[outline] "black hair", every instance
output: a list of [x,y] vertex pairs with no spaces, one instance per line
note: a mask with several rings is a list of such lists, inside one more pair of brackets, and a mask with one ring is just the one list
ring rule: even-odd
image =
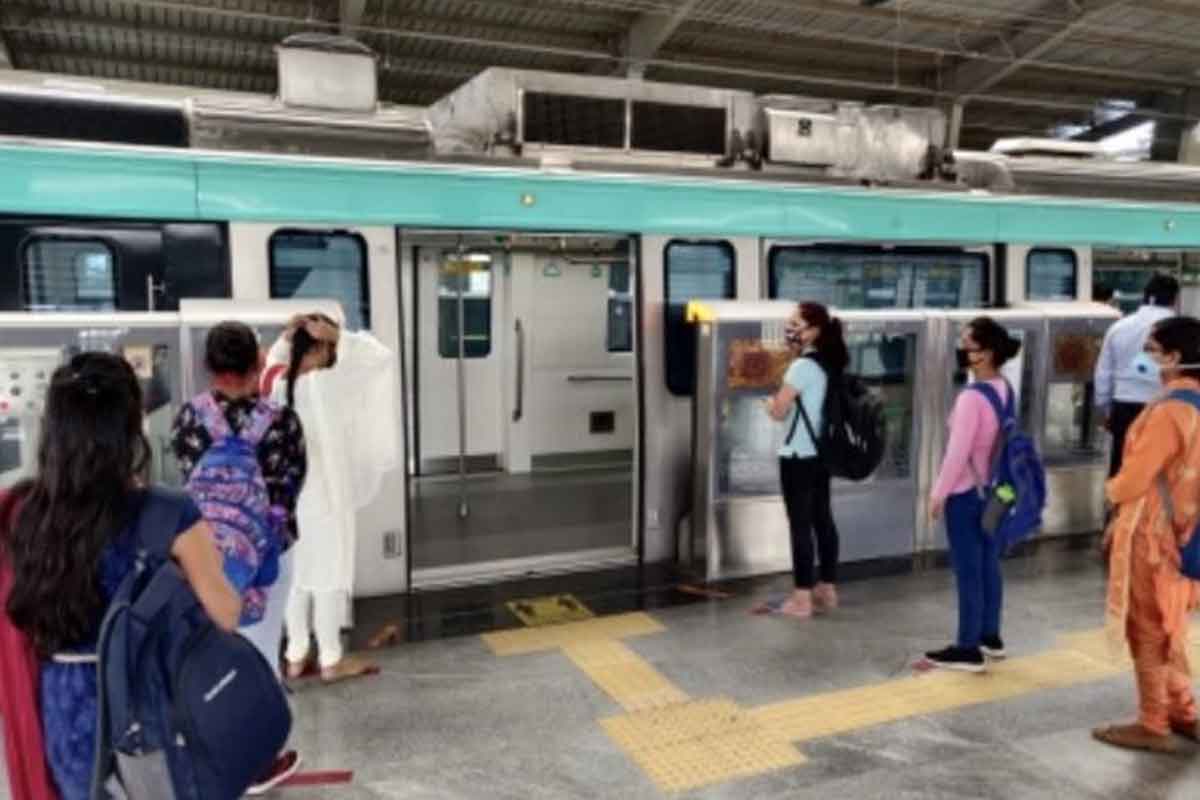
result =
[[848,367],[850,360],[848,348],[845,342],[843,327],[840,320],[830,315],[826,306],[816,303],[807,302],[799,304],[799,314],[806,324],[820,329],[820,333],[813,344],[816,351],[816,359],[826,372],[835,375],[840,375]]
[[227,321],[218,324],[210,330],[206,338],[205,355],[205,364],[209,372],[214,375],[223,374],[245,375],[255,369],[259,363],[259,341],[254,331],[248,326],[239,322]]
[[14,575],[6,610],[14,625],[27,635],[42,658],[86,642],[95,633],[106,604],[99,581],[101,559],[105,548],[131,521],[130,493],[149,460],[150,446],[144,434],[141,389],[132,368],[122,358],[105,353],[83,353],[55,371],[48,388],[35,477],[19,484],[0,510],[0,529]]
[[1145,304],[1163,307],[1170,307],[1175,304],[1179,294],[1180,288],[1178,281],[1172,276],[1162,273],[1155,273],[1146,284],[1143,297]]
[[[1160,321],[1152,328],[1151,337],[1162,349],[1164,353],[1180,353],[1181,364],[1200,364],[1200,320],[1187,316],[1177,316]],[[1200,367],[1192,367],[1181,370],[1182,376],[1200,380]]]
[[1095,284],[1093,287],[1092,298],[1094,302],[1107,303],[1111,301],[1114,295],[1114,288],[1101,284]]
[[1020,352],[1021,344],[1019,340],[1011,336],[1006,329],[991,317],[984,316],[973,319],[968,325],[971,337],[979,346],[982,351],[990,351],[993,356],[993,367],[997,369],[1014,357]]
[[[291,357],[286,376],[287,382],[287,404],[289,408],[294,406],[296,380],[298,379],[303,360],[310,351],[322,343],[311,335],[303,325],[298,325],[292,334]],[[314,313],[306,316],[308,320],[325,322],[336,327],[337,322],[322,313]],[[330,368],[336,364],[336,348],[333,347],[328,365]]]

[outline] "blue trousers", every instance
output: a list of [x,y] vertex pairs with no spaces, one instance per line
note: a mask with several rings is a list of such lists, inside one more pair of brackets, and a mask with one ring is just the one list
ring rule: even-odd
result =
[[978,648],[983,636],[999,637],[1003,591],[999,548],[994,537],[987,535],[981,526],[985,503],[974,489],[947,498],[945,514],[951,557],[957,585],[959,612],[957,646],[967,648]]

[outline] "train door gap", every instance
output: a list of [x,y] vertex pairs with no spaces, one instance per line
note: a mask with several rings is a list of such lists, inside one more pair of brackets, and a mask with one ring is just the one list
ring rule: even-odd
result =
[[414,255],[412,358],[414,401],[410,416],[417,451],[408,466],[413,587],[497,580],[516,574],[552,572],[637,560],[633,537],[636,422],[632,241],[624,237],[487,233],[404,233]]

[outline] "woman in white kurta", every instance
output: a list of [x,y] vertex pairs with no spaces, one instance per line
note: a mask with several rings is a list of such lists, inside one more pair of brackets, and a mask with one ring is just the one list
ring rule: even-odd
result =
[[[340,634],[348,615],[354,576],[357,512],[371,502],[378,493],[384,474],[397,466],[399,460],[396,398],[396,356],[367,332],[344,331],[327,318],[311,315],[294,322],[269,353],[267,376],[277,376],[271,388],[272,398],[284,404],[291,400],[305,430],[309,471],[297,505],[298,541],[295,546],[293,586],[286,611],[288,642],[286,653],[288,677],[300,677],[310,661],[310,642],[315,632],[321,677],[330,682],[371,672],[373,664],[344,655]],[[292,364],[294,342],[298,363]],[[289,399],[289,383],[295,384]]]

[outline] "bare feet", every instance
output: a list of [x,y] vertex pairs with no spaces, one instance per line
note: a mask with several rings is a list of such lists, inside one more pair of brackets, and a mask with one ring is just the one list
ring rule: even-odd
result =
[[1171,736],[1157,734],[1147,729],[1140,724],[1135,724],[1106,726],[1095,729],[1093,735],[1095,739],[1117,747],[1161,753],[1174,753],[1178,751],[1178,744]]
[[833,584],[825,583],[818,583],[814,588],[812,594],[812,598],[816,612],[826,612],[834,610],[838,607],[838,596],[836,588]]

